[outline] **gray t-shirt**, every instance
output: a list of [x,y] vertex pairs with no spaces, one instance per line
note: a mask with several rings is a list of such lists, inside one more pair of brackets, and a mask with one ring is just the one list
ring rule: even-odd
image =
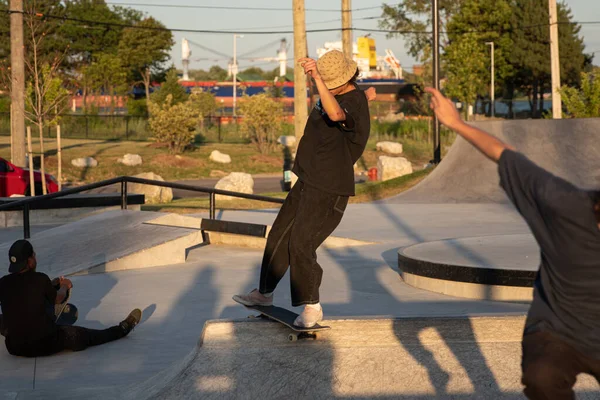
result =
[[600,192],[583,190],[541,168],[519,153],[506,149],[498,162],[501,186],[517,209],[527,222],[541,249],[541,265],[534,284],[534,298],[529,311],[525,331],[549,330],[557,334],[583,353],[600,360],[600,232],[593,207],[600,197]]

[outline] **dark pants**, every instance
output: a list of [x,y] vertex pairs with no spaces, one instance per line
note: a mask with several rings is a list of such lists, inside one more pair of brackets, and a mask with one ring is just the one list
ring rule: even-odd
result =
[[319,290],[323,271],[317,261],[316,250],[329,235],[333,232],[340,222],[348,202],[348,196],[340,196],[327,193],[298,181],[291,190],[279,212],[268,236],[262,262],[259,291],[264,294],[274,291],[279,282],[285,274],[289,266],[291,270],[290,274],[292,303],[294,307],[306,304],[315,304],[319,302]]
[[545,331],[525,334],[523,338],[522,382],[525,386],[524,393],[531,400],[550,400],[575,399],[573,388],[578,374],[585,373],[592,375],[598,380],[600,376],[600,360],[593,359],[578,351],[559,337],[551,332]]
[[31,357],[46,356],[66,350],[79,351],[84,350],[88,347],[99,345],[119,339],[126,336],[127,332],[118,325],[107,329],[101,330],[97,330],[74,326],[58,326],[55,334],[41,340],[32,343],[28,343],[11,340],[10,335],[6,340],[6,347],[10,354],[17,356]]

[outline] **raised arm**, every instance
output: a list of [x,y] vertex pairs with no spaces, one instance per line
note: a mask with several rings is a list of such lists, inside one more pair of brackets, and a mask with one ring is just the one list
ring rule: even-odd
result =
[[515,150],[514,148],[506,144],[497,138],[479,129],[473,127],[465,123],[461,118],[453,103],[441,94],[438,90],[431,88],[427,88],[424,90],[432,95],[430,106],[442,124],[453,130],[474,146],[486,156],[497,163],[505,149]]
[[317,87],[323,108],[331,121],[339,122],[346,120],[346,114],[333,95],[326,86],[319,73],[317,68],[317,64],[315,60],[308,58],[301,58],[299,61],[303,67],[306,74],[313,78]]

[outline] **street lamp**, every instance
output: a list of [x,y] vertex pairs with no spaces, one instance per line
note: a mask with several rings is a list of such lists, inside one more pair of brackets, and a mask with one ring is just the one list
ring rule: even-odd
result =
[[[439,0],[432,0],[432,13],[433,35],[432,70],[433,68],[433,87],[439,90],[440,86],[440,82],[439,77],[440,73],[439,54]],[[441,152],[440,129],[440,122],[436,114],[434,112],[434,157],[432,161],[433,164],[439,164],[441,161]]]
[[232,68],[233,82],[233,115],[235,118],[236,114],[237,89],[237,74],[238,70],[237,65],[237,54],[236,39],[245,37],[243,35],[233,34],[233,64]]
[[486,42],[486,45],[490,45],[491,47],[491,85],[490,89],[491,107],[491,117],[493,118],[495,115],[495,74],[494,51],[495,47],[494,46],[494,42]]

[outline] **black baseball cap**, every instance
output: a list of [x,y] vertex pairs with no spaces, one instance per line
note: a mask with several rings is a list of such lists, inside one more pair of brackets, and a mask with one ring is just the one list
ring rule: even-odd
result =
[[15,273],[20,272],[25,269],[27,264],[27,260],[34,254],[33,248],[30,242],[26,240],[18,240],[13,244],[9,250],[9,261],[10,259],[9,273]]

